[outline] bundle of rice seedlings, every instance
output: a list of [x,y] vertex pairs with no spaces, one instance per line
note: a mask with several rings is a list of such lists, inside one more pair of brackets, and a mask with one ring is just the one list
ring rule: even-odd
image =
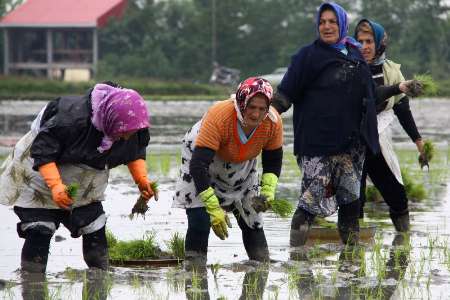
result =
[[435,154],[435,147],[432,141],[428,140],[425,140],[424,145],[424,152],[426,157],[428,161],[429,163],[434,156]]
[[[128,217],[132,220],[134,218],[135,214],[139,215],[139,214],[143,216],[143,218],[145,218],[145,214],[148,210],[149,208],[147,202],[149,201],[145,200],[142,196],[139,196],[135,204],[132,209],[131,213]],[[158,193],[158,184],[156,181],[151,183],[151,187],[155,194]]]
[[419,81],[422,85],[422,95],[427,96],[433,96],[437,94],[438,90],[438,86],[437,84],[429,74],[416,74],[415,76],[414,74],[414,79]]
[[185,247],[184,249],[185,240],[183,236],[179,233],[175,232],[171,237],[169,241],[167,242],[166,243],[171,253],[174,257],[183,259],[185,256]]
[[79,184],[75,183],[73,183],[66,187],[66,192],[69,196],[69,197],[73,199],[77,195],[79,187]]
[[426,140],[424,143],[424,153],[420,155],[419,154],[418,161],[421,168],[422,170],[425,165],[429,170],[429,163],[434,156],[435,154],[435,147],[433,143],[429,140]]
[[155,241],[154,233],[148,233],[141,239],[137,239],[129,241],[124,241],[116,240],[109,249],[109,255],[110,259],[117,260],[127,260],[146,259],[157,258],[160,250]]
[[288,217],[292,215],[294,210],[294,207],[292,203],[286,199],[277,199],[275,200],[270,202],[270,209],[278,216],[284,218]]

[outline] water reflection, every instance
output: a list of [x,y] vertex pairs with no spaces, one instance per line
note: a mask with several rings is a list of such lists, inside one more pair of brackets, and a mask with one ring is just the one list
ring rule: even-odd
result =
[[[240,300],[255,299],[263,299],[266,286],[269,274],[269,264],[265,263],[257,263],[257,267],[250,267],[245,273],[242,283],[241,293],[238,299]],[[190,300],[206,300],[211,298],[208,287],[208,276],[205,268],[203,271],[193,271],[189,272],[185,281],[185,290],[186,298]],[[217,269],[214,271],[214,265],[212,268],[215,282],[218,287],[221,283],[217,277]]]
[[[40,273],[21,272],[22,290],[22,299],[27,300],[38,300],[59,299],[66,298],[62,293],[61,285],[59,288],[54,288],[50,289],[46,274]],[[108,297],[113,286],[111,274],[101,270],[89,269],[89,270],[77,272],[77,277],[82,276],[76,279],[82,280],[82,299],[87,299],[106,300]]]

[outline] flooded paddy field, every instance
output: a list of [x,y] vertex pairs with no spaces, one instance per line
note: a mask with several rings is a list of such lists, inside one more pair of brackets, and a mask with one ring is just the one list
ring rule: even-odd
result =
[[[410,201],[412,231],[410,236],[396,235],[388,214],[387,206],[382,203],[367,203],[365,221],[377,225],[376,236],[355,249],[345,248],[335,241],[311,240],[304,251],[289,248],[290,219],[279,218],[266,212],[264,225],[272,261],[269,265],[248,261],[241,239],[241,233],[235,219],[231,217],[233,228],[229,229],[229,238],[222,242],[211,232],[209,243],[207,275],[184,272],[182,267],[144,268],[114,267],[108,272],[88,272],[82,257],[81,239],[73,239],[65,228],[58,229],[52,240],[46,277],[24,276],[18,272],[23,239],[19,239],[16,233],[17,218],[10,207],[0,206],[0,299],[450,299],[450,151],[448,145],[450,138],[450,100],[424,100],[411,104],[422,137],[432,139],[437,147],[437,153],[430,165],[430,172],[420,170],[415,149],[397,123],[394,128],[394,135],[401,165],[415,182],[424,184],[427,196],[422,201]],[[156,240],[162,249],[167,249],[166,243],[175,232],[185,234],[187,222],[184,210],[171,208],[172,197],[180,163],[179,143],[185,131],[201,117],[212,102],[150,102],[149,107],[152,114],[151,140],[147,159],[150,179],[158,180],[160,192],[159,202],[152,202],[145,218],[140,217],[130,220],[128,216],[139,194],[125,166],[113,169],[103,205],[108,217],[107,227],[121,240],[139,239],[149,232],[154,232]],[[277,196],[290,200],[295,204],[299,189],[299,171],[292,153],[292,131],[290,115],[286,119],[286,152]],[[4,103],[0,104],[3,120],[0,125],[0,135],[13,139],[26,131],[29,124],[42,105],[31,105],[17,106],[7,114]],[[8,132],[2,129],[8,123]],[[328,220],[336,221],[335,215]]]

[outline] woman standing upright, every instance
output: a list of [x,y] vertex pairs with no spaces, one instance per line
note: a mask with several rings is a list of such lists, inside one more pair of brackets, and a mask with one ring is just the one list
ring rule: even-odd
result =
[[304,245],[312,222],[315,216],[329,216],[338,209],[338,229],[343,242],[353,244],[359,240],[359,203],[360,183],[366,147],[375,154],[379,150],[374,95],[374,86],[369,68],[358,48],[359,44],[352,38],[347,36],[348,25],[346,11],[336,3],[330,2],[320,5],[317,16],[317,24],[318,38],[311,44],[303,47],[293,56],[288,70],[280,84],[273,105],[280,112],[284,112],[293,104],[294,140],[294,153],[297,157],[298,164],[302,171],[301,187],[298,206],[291,222],[290,245],[294,247]]
[[375,155],[368,153],[365,161],[361,185],[361,219],[363,215],[363,209],[365,197],[366,178],[368,174],[375,186],[380,192],[390,209],[390,216],[397,231],[404,232],[409,230],[409,218],[408,201],[402,179],[399,163],[392,145],[390,126],[394,119],[395,114],[403,128],[411,139],[416,145],[423,163],[427,163],[422,139],[418,131],[410,109],[408,97],[401,92],[409,93],[408,87],[404,83],[404,78],[399,65],[390,60],[386,59],[387,36],[384,29],[380,24],[363,18],[357,25],[355,31],[355,37],[362,45],[361,52],[370,67],[373,78],[377,85],[388,85],[398,90],[397,95],[377,105],[378,119],[378,128],[381,152]]

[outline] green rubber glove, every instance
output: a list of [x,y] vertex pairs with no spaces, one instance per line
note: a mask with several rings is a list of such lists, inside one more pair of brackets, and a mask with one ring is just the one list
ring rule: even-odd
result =
[[226,213],[220,206],[219,201],[212,187],[209,188],[200,193],[199,195],[203,202],[205,206],[207,212],[210,216],[211,227],[216,235],[223,240],[228,237],[228,233],[227,226],[231,228],[231,224],[229,219]]
[[269,205],[270,207],[271,203],[275,200],[275,195],[276,187],[278,182],[278,178],[275,174],[271,173],[264,173],[263,175],[262,173],[261,184],[260,195],[264,196],[266,198]]

